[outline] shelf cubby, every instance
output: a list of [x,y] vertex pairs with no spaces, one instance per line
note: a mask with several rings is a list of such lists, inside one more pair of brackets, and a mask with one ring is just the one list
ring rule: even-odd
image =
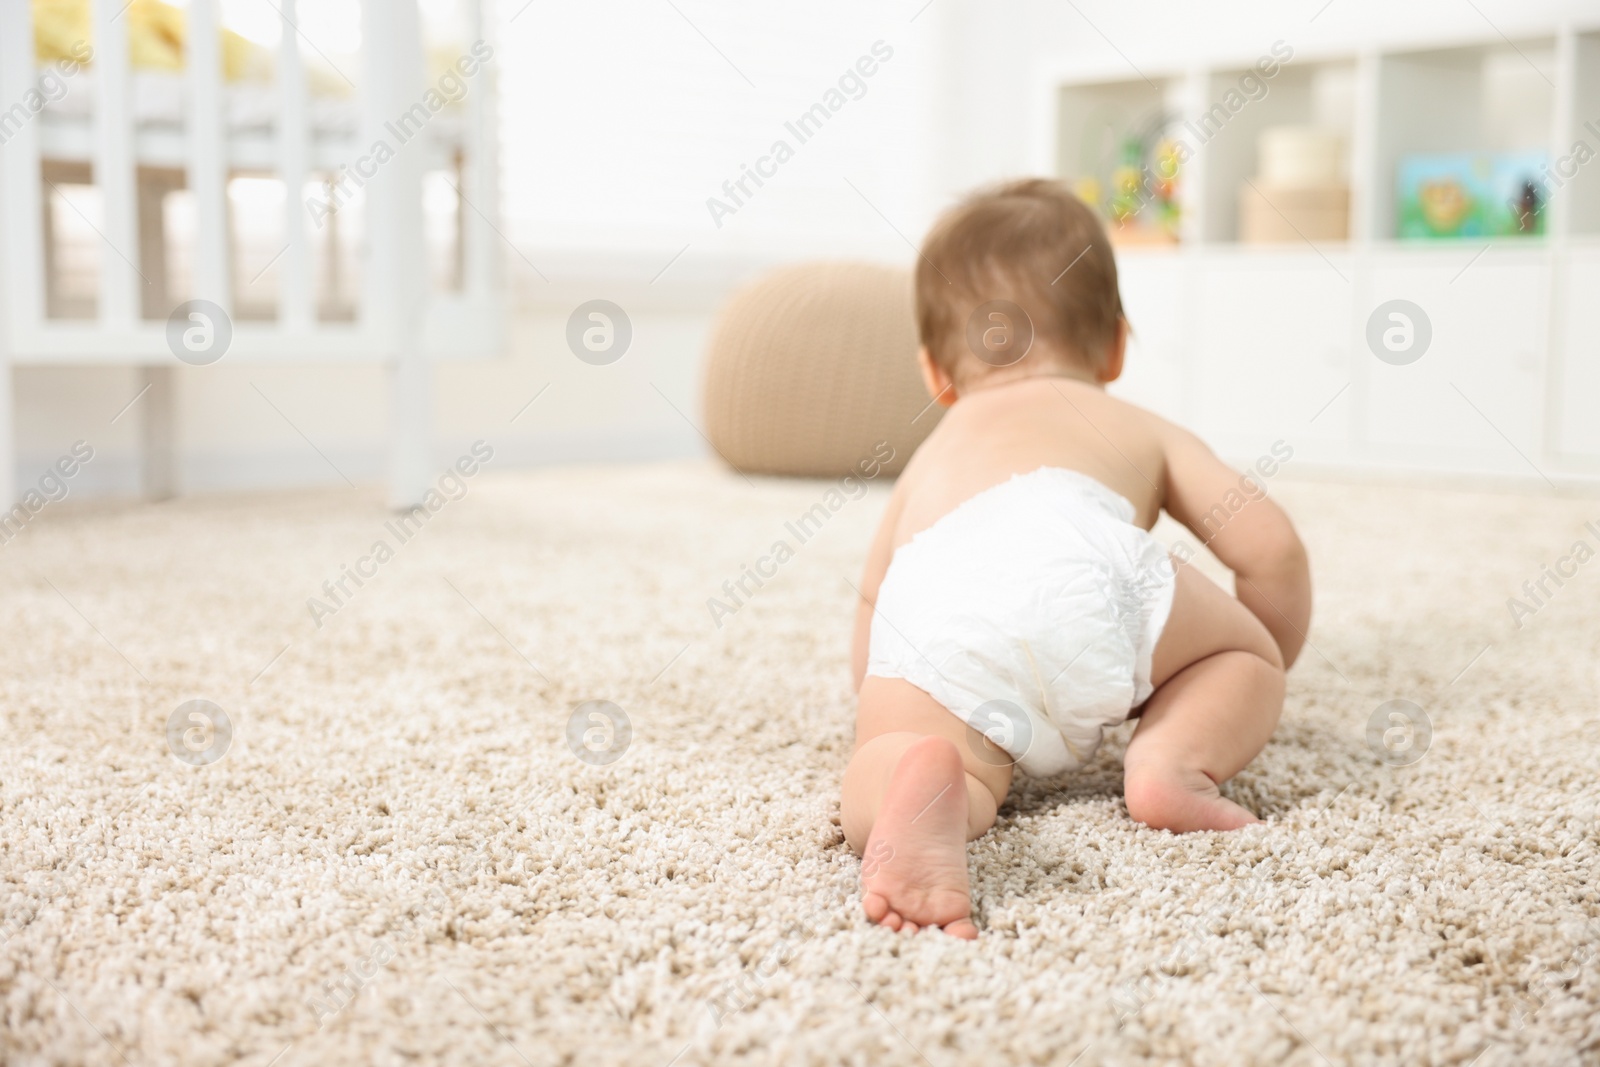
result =
[[1391,53],[1379,55],[1370,212],[1365,222],[1370,240],[1394,240],[1399,233],[1398,175],[1403,157],[1414,154],[1500,153],[1525,151],[1550,152],[1556,101],[1556,40],[1552,37],[1448,48]]
[[1151,141],[1182,115],[1186,84],[1182,76],[1148,80],[1136,79],[1088,84],[1061,85],[1057,90],[1054,137],[1056,174],[1075,183],[1087,178],[1098,182],[1109,197],[1109,178],[1120,162],[1124,143],[1131,134]]
[[[1201,114],[1188,123],[1197,138],[1206,137],[1197,147],[1195,162],[1203,166],[1202,190],[1197,208],[1201,216],[1199,230],[1204,241],[1227,242],[1239,240],[1241,191],[1260,177],[1259,139],[1264,130],[1280,126],[1313,126],[1339,135],[1344,147],[1340,178],[1350,182],[1350,145],[1355,123],[1356,63],[1352,60],[1302,64],[1284,64],[1270,79],[1251,68],[1228,68],[1206,73]],[[1219,120],[1231,93],[1241,95],[1246,102],[1222,124]]]
[[1563,183],[1552,195],[1565,205],[1555,216],[1564,221],[1567,232],[1579,237],[1600,237],[1600,29],[1574,34],[1571,49],[1571,104],[1564,109],[1566,129],[1559,131],[1553,153],[1554,179]]

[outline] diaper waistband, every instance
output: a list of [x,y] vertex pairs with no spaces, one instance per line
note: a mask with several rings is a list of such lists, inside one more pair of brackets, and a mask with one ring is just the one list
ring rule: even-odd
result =
[[973,513],[1004,503],[1006,498],[1022,493],[1043,493],[1056,500],[1069,497],[1088,505],[1098,512],[1124,523],[1133,523],[1137,510],[1128,499],[1092,477],[1076,470],[1052,466],[1041,466],[1029,471],[1012,475],[1008,480],[989,487],[962,502],[927,528],[915,534],[906,547],[941,529],[960,524]]
[[1049,482],[1092,501],[1112,516],[1122,521],[1132,523],[1137,515],[1137,510],[1131,501],[1095,478],[1076,470],[1051,466],[1041,466],[1029,472],[1014,475],[1004,485],[1019,482]]

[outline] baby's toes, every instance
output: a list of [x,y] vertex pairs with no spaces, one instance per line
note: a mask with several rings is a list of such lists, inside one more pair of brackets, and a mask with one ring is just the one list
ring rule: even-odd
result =
[[870,921],[884,926],[893,931],[898,931],[905,921],[901,915],[890,907],[887,898],[880,894],[870,893],[863,896],[863,907]]

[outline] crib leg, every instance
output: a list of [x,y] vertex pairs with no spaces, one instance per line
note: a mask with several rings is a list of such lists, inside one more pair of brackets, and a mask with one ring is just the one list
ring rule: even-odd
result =
[[0,351],[0,512],[9,510],[16,501],[16,467],[14,414],[11,365],[4,351]]
[[176,417],[177,409],[175,368],[166,366],[142,367],[141,388],[148,387],[141,404],[143,416],[142,491],[146,499],[154,501],[168,499],[178,494]]
[[434,475],[431,456],[433,388],[431,363],[419,349],[416,339],[412,335],[401,342],[405,348],[392,363],[390,371],[392,403],[390,505],[397,509],[408,509],[421,503]]

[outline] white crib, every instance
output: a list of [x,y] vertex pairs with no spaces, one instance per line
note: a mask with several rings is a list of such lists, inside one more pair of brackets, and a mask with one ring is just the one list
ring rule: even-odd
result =
[[[158,498],[178,492],[175,376],[179,363],[167,341],[167,314],[186,297],[212,301],[233,320],[226,361],[380,361],[390,368],[392,407],[391,501],[396,507],[418,503],[431,478],[432,361],[495,355],[503,344],[504,303],[496,220],[498,204],[493,63],[476,72],[463,96],[365,179],[359,292],[348,314],[331,317],[319,308],[310,211],[299,191],[341,163],[354,163],[380,139],[396,144],[392,123],[412,110],[429,88],[417,0],[361,0],[360,82],[345,122],[314,112],[294,0],[275,0],[283,22],[271,92],[277,98],[251,104],[225,81],[218,0],[188,0],[184,67],[167,110],[134,91],[125,0],[92,0],[92,60],[72,89],[77,107],[13,108],[39,85],[30,0],[0,0],[0,227],[0,502],[16,501],[12,365],[100,364],[141,367],[144,492]],[[268,318],[236,316],[227,182],[240,167],[276,175],[286,190],[276,305]],[[53,173],[90,175],[98,188],[104,252],[92,318],[65,318],[50,295],[53,262],[48,205]],[[422,202],[424,173],[443,167],[457,195],[454,283],[445,292],[431,284]],[[192,207],[192,292],[168,297],[165,286],[168,245],[160,216],[161,190],[186,187]],[[470,43],[489,40],[482,0],[462,0]]]

